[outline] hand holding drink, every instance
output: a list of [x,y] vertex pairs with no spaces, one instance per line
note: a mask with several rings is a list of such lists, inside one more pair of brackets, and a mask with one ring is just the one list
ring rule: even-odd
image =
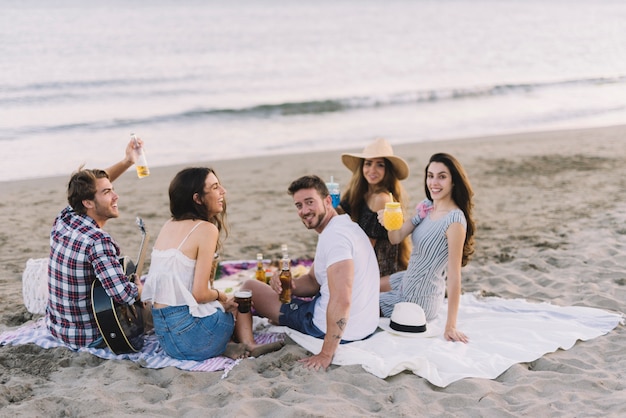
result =
[[135,163],[137,174],[139,178],[143,178],[149,176],[150,173],[145,154],[144,150],[142,145],[138,143],[137,136],[133,133],[131,133],[131,137],[135,144],[135,146],[140,146],[137,149],[137,158]]
[[248,290],[239,290],[235,292],[234,297],[235,302],[238,304],[238,311],[241,313],[246,313],[250,312],[252,299],[252,291]]
[[291,297],[292,277],[289,265],[289,258],[283,258],[282,263],[282,268],[279,276],[280,282],[282,289],[280,294],[279,299],[281,303],[291,303]]

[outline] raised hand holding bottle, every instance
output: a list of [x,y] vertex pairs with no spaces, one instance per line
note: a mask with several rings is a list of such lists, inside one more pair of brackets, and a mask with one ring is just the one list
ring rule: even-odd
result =
[[145,154],[143,147],[139,144],[137,140],[137,136],[133,133],[131,133],[131,137],[133,140],[136,146],[140,146],[137,150],[137,158],[135,163],[137,174],[139,178],[143,178],[149,176],[150,172]]

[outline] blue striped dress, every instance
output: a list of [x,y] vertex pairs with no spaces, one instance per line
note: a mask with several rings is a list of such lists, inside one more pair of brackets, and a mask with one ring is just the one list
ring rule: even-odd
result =
[[466,219],[461,209],[455,209],[436,221],[431,220],[429,215],[422,220],[417,214],[412,220],[413,224],[417,225],[412,234],[413,247],[408,266],[406,271],[398,272],[390,276],[391,291],[380,294],[380,306],[383,316],[390,317],[396,303],[406,301],[419,304],[424,310],[427,321],[434,319],[439,311],[444,300],[446,283],[446,271],[448,259],[448,245],[446,235],[446,231],[451,224],[457,222],[467,227]]

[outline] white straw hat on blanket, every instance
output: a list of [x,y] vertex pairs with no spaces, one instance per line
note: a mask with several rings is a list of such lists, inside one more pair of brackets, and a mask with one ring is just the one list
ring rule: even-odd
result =
[[380,318],[379,323],[379,327],[385,331],[396,335],[415,338],[418,337],[429,337],[436,336],[438,333],[434,326],[428,326],[423,309],[417,304],[409,302],[398,302],[394,307],[391,318]]

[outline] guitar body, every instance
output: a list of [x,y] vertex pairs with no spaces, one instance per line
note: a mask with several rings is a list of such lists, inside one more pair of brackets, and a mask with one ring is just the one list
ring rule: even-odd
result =
[[99,280],[96,280],[92,285],[91,293],[92,299],[92,306],[98,327],[108,347],[116,354],[134,352],[138,352],[143,346],[143,337],[144,329],[142,313],[142,305],[138,302],[132,305],[122,305],[115,302],[106,293]]
[[[131,305],[122,305],[117,303],[107,294],[99,280],[95,280],[92,284],[91,293],[93,312],[100,332],[108,347],[116,354],[138,352],[143,346],[144,321],[143,314],[143,307],[141,302],[136,302]],[[141,272],[145,258],[145,244],[148,239],[142,219],[137,217],[137,222],[143,234],[137,266],[126,256],[120,259],[124,272],[127,276],[133,274],[140,279]]]

